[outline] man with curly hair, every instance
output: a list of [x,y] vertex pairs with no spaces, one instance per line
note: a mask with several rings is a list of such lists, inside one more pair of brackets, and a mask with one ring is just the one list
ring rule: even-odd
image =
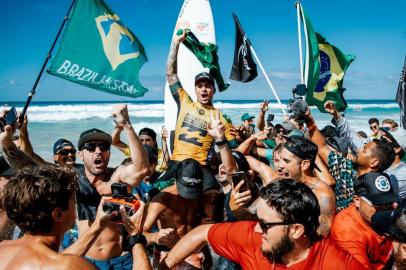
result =
[[74,195],[76,183],[76,176],[71,172],[61,168],[45,167],[26,167],[7,183],[2,192],[2,205],[6,209],[8,217],[25,233],[23,237],[17,240],[4,241],[0,243],[0,269],[41,269],[45,267],[49,269],[96,269],[93,265],[77,255],[57,254],[64,233],[75,224],[75,199]]

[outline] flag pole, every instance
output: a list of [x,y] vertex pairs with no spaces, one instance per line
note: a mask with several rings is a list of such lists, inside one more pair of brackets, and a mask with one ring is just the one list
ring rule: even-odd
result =
[[298,34],[299,52],[300,71],[301,84],[304,84],[303,64],[302,47],[301,31],[300,14],[300,1],[295,2],[295,6],[297,11],[297,20]]
[[33,86],[28,95],[28,97],[23,109],[19,117],[19,124],[23,123],[26,112],[31,102],[32,98],[35,94],[36,92],[36,88],[41,78],[46,66],[48,62],[51,57],[52,52],[63,29],[65,24],[69,18],[69,15],[73,7],[76,0],[73,0],[66,15],[52,44],[50,49],[47,54],[39,73],[35,81]]
[[256,60],[259,66],[265,77],[267,82],[271,89],[277,101],[280,106],[281,110],[283,111],[284,115],[288,115],[287,114],[284,108],[283,109],[283,105],[280,100],[271,82],[262,65],[262,64],[259,59],[252,45],[252,43],[250,47],[252,53]]
[[[307,20],[303,19],[304,30],[306,46],[305,65],[304,78],[304,82],[302,83],[306,85],[307,88],[308,73],[309,61],[309,46],[307,28],[306,21]],[[298,8],[300,11],[302,18],[304,18],[304,13],[301,5],[299,2]]]

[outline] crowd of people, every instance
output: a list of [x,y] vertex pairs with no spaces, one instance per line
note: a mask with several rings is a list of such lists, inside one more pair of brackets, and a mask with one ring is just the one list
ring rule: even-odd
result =
[[[0,269],[254,269],[406,269],[406,195],[405,132],[390,118],[381,123],[375,117],[369,120],[371,135],[354,130],[330,100],[324,108],[332,117],[332,124],[321,129],[303,100],[296,100],[305,110],[285,117],[282,123],[274,123],[273,117],[265,118],[269,110],[267,100],[260,104],[258,116],[246,113],[241,116],[241,123],[235,123],[213,106],[213,98],[216,92],[215,79],[206,71],[195,76],[196,102],[184,90],[177,74],[177,56],[179,45],[186,36],[174,36],[167,62],[166,77],[178,111],[172,143],[168,143],[169,135],[166,129],[161,130],[162,149],[158,148],[156,131],[147,127],[135,132],[125,103],[113,106],[112,117],[116,125],[113,135],[92,127],[79,135],[77,146],[63,138],[56,140],[53,149],[53,161],[49,162],[37,155],[29,140],[27,117],[23,122],[5,126],[0,134],[1,157],[0,166]],[[123,162],[116,168],[109,167],[111,146],[121,150]],[[126,135],[128,144],[120,139],[121,132]]]

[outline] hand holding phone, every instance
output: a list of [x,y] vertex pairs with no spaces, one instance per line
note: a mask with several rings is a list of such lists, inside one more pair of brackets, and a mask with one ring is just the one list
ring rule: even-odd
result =
[[243,185],[239,188],[239,192],[241,193],[246,191],[249,190],[248,184],[246,179],[246,175],[245,172],[239,171],[241,172],[236,172],[231,175],[231,177],[233,185],[234,190],[240,182],[244,180],[244,181]]
[[4,127],[7,125],[14,125],[16,122],[18,118],[17,112],[15,107],[13,106],[10,110],[6,112],[4,116],[0,118],[0,128],[2,132],[4,131]]
[[245,207],[247,203],[251,201],[252,198],[251,191],[248,186],[247,180],[245,178],[245,173],[243,172],[236,172],[238,173],[234,173],[232,178],[233,180],[233,188],[231,192],[229,206],[231,210],[232,211],[236,211]]

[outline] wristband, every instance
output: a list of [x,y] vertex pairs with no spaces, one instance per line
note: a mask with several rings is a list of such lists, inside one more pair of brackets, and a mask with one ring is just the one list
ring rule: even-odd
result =
[[224,138],[223,140],[218,142],[216,140],[215,144],[219,147],[224,145],[227,144],[228,141]]
[[131,251],[131,250],[135,245],[140,243],[141,244],[145,247],[147,245],[147,241],[144,235],[140,234],[136,234],[136,235],[129,236],[127,240],[127,245],[124,247],[123,248],[124,251]]

